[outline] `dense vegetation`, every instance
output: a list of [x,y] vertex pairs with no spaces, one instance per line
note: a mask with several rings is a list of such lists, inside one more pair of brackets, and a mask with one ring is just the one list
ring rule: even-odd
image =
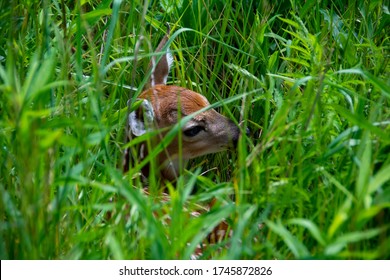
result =
[[[390,15],[387,1],[340,0],[326,1],[209,0],[121,1],[69,1],[65,0],[17,1],[0,2],[0,230],[0,259],[187,259],[215,226],[225,219],[233,231],[233,236],[203,249],[203,259],[386,259],[390,258],[390,111],[389,38]],[[172,26],[171,49],[176,59],[169,84],[181,85],[204,94],[212,103],[224,101],[218,110],[251,130],[251,136],[242,135],[236,150],[208,156],[192,161],[184,175],[168,189],[171,200],[160,199],[159,178],[149,177],[151,196],[143,195],[139,173],[141,166],[136,163],[125,175],[121,168],[124,148],[132,144],[125,144],[125,131],[128,99],[136,99],[148,77],[147,65],[154,48],[166,31],[166,21]],[[213,209],[197,218],[189,216],[189,211],[206,205],[213,198],[218,199]],[[162,217],[170,216],[169,224]]]

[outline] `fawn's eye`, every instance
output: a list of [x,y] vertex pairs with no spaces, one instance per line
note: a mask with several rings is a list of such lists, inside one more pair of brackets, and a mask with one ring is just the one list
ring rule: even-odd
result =
[[188,137],[193,137],[197,135],[200,131],[204,130],[204,127],[197,125],[199,126],[194,126],[190,128],[185,130],[183,133]]

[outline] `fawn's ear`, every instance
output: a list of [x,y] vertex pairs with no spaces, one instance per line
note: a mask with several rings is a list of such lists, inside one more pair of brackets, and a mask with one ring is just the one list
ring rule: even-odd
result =
[[[165,46],[166,50],[163,55],[156,55],[152,56],[149,66],[149,70],[151,71],[151,76],[147,88],[153,87],[159,84],[166,84],[167,80],[171,67],[173,63],[173,57],[169,49],[169,47],[166,47],[169,37],[170,31],[169,25],[167,25],[167,32],[159,44],[155,51],[157,53],[161,53]],[[156,60],[160,58],[158,62]]]
[[131,133],[135,136],[139,136],[146,133],[151,127],[154,120],[154,112],[152,104],[147,100],[145,98],[141,103],[139,107],[134,111],[129,114],[129,124]]
[[[150,79],[150,87],[153,87],[160,84],[166,84],[167,80],[171,67],[173,63],[173,57],[168,47],[166,52],[161,58],[157,65],[155,63],[155,57],[152,58],[152,64],[151,62],[152,68],[151,66],[152,71]],[[160,50],[155,50],[158,51]]]

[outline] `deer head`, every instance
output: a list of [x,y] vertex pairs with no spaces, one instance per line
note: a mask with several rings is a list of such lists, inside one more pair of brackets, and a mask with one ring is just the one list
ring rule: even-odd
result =
[[[151,76],[148,88],[137,97],[143,101],[138,109],[129,114],[130,139],[142,135],[147,131],[168,128],[176,124],[183,118],[199,111],[210,105],[207,99],[202,95],[198,93],[182,87],[165,85],[173,60],[168,48],[167,51],[157,63],[153,57],[150,66],[151,70]],[[158,157],[157,162],[160,168],[161,176],[165,179],[172,181],[179,175],[179,162],[181,161],[185,164],[189,159],[208,154],[223,151],[234,146],[238,140],[240,133],[240,129],[234,122],[220,114],[212,108],[203,112],[197,114],[187,122],[183,126],[180,131],[181,135],[175,138]],[[161,52],[164,47],[168,39],[169,30],[168,33],[162,40],[155,52]],[[166,133],[161,131],[151,143],[156,143],[164,137]],[[139,156],[144,157],[146,152],[141,152]],[[178,140],[181,139],[181,146]],[[141,148],[145,151],[145,146]]]

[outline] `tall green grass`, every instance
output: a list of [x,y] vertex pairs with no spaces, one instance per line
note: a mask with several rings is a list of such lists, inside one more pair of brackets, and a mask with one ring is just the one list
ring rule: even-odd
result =
[[[390,122],[389,9],[387,1],[240,1],[196,0],[136,1],[2,1],[0,5],[0,186],[0,259],[189,259],[195,249],[222,220],[226,220],[233,231],[232,237],[203,248],[203,259],[388,259],[390,255]],[[157,177],[149,178],[152,196],[143,195],[139,173],[141,166],[135,163],[127,174],[121,172],[128,100],[136,98],[147,78],[146,68],[154,48],[165,32],[165,22],[169,22],[173,33],[171,48],[176,60],[169,83],[183,86],[202,93],[213,103],[220,102],[219,111],[251,129],[251,136],[241,136],[237,150],[203,157],[193,161],[180,179],[168,188],[170,201],[162,200]],[[188,213],[205,206],[214,197],[217,201],[212,210],[196,218]]]

